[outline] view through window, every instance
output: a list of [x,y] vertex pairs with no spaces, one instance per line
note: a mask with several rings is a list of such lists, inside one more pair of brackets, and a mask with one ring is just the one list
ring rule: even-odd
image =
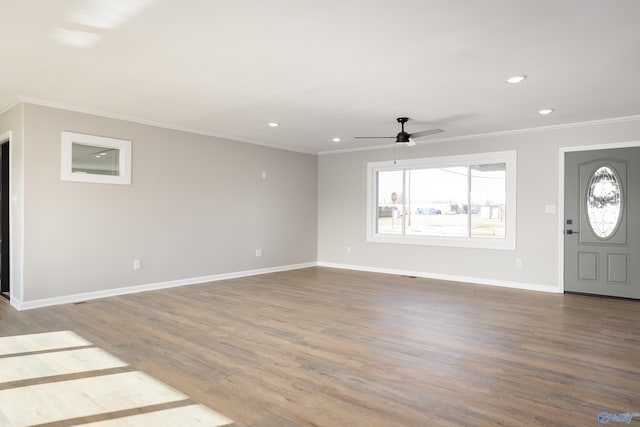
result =
[[[498,240],[507,238],[507,221],[509,209],[515,209],[515,191],[512,195],[513,200],[509,201],[509,186],[516,183],[509,183],[508,169],[515,168],[515,162],[509,159],[484,162],[474,162],[473,156],[468,159],[460,158],[460,164],[456,165],[449,161],[444,166],[437,166],[437,159],[425,159],[425,166],[419,164],[393,167],[370,167],[375,175],[376,189],[374,234],[381,237],[388,236],[405,237],[409,239],[422,236],[428,238]],[[428,244],[428,240],[418,240],[423,243]],[[515,174],[510,174],[514,181]]]

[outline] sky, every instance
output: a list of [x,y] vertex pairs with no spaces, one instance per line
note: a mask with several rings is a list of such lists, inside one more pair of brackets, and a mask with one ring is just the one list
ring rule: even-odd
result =
[[[408,178],[412,205],[447,204],[451,203],[462,204],[467,204],[468,168],[464,166],[458,167],[419,169],[410,170]],[[472,167],[472,204],[505,204],[505,170],[478,170]],[[378,177],[378,196],[379,204],[391,204],[391,195],[394,191],[398,196],[397,204],[402,204],[403,186],[403,170],[398,171],[380,171]]]

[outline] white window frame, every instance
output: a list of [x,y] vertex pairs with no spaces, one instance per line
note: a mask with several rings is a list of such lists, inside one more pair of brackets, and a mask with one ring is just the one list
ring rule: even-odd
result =
[[[62,143],[61,152],[62,156],[61,161],[61,180],[66,181],[130,185],[131,183],[131,141],[63,131],[61,139]],[[102,175],[98,174],[73,172],[72,166],[72,151],[74,143],[119,150],[119,175]]]
[[[368,162],[367,167],[367,242],[439,246],[509,250],[516,250],[516,198],[517,152],[513,151],[507,151],[429,158],[425,158],[378,162]],[[378,172],[422,168],[440,168],[458,166],[468,167],[472,165],[493,163],[506,163],[506,199],[505,238],[469,237],[436,236],[402,235],[383,234],[377,232],[377,178]]]

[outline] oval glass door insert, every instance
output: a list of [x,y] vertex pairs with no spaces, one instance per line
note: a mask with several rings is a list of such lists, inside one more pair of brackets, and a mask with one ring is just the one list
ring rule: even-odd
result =
[[588,184],[586,202],[587,215],[590,226],[596,236],[605,239],[611,237],[616,230],[621,220],[622,214],[622,194],[620,181],[615,171],[610,166],[602,166],[594,172]]

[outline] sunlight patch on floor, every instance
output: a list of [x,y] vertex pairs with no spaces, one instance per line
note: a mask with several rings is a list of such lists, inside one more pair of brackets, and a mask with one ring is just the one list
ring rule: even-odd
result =
[[231,421],[217,413],[201,405],[194,405],[190,406],[168,409],[144,414],[85,424],[80,424],[80,426],[100,427],[119,427],[142,426],[167,427],[174,426],[222,426],[231,423]]
[[10,337],[0,337],[0,425],[16,427],[59,422],[71,422],[75,425],[114,427],[121,426],[221,426],[233,422],[203,405],[196,404],[187,396],[142,372],[136,371],[130,366],[71,332],[58,332]]
[[47,353],[16,356],[0,358],[0,383],[61,375],[122,367],[128,366],[125,363],[98,348],[83,348]]
[[0,356],[12,354],[61,349],[91,345],[91,343],[85,340],[73,332],[67,331],[44,333],[16,336],[0,337]]

